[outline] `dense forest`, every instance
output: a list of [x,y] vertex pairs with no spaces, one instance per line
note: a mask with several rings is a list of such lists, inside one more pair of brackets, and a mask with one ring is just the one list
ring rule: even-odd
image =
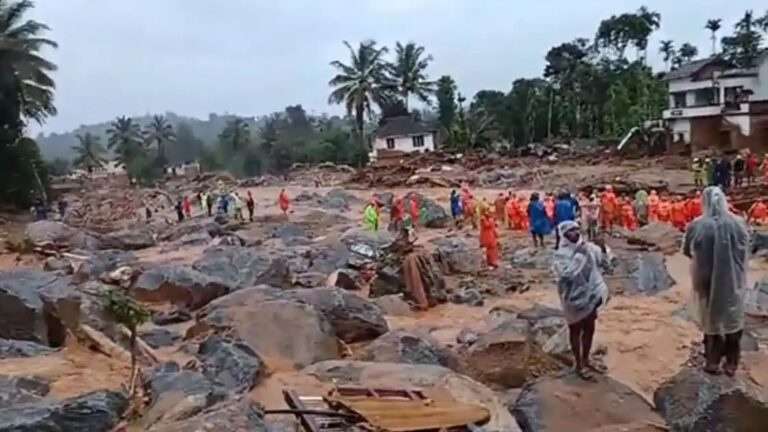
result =
[[[41,47],[56,47],[56,43],[41,36],[49,29],[43,24],[23,19],[32,2],[0,0],[0,36],[4,41],[0,61],[5,71],[0,94],[4,99],[0,141],[0,201],[26,204],[44,192],[48,171],[62,173],[72,167],[88,168],[111,158],[123,162],[132,178],[151,181],[168,165],[197,160],[207,169],[226,169],[237,175],[255,175],[266,172],[279,173],[295,162],[316,163],[326,161],[356,165],[366,163],[370,133],[390,115],[412,115],[436,128],[445,149],[458,151],[489,149],[504,151],[530,143],[583,138],[618,137],[645,120],[658,118],[666,105],[663,73],[701,56],[722,55],[741,68],[753,65],[764,46],[768,25],[768,10],[761,16],[748,11],[727,29],[719,18],[706,21],[701,27],[711,35],[712,46],[702,50],[684,41],[663,40],[658,46],[650,46],[651,36],[662,27],[662,15],[647,8],[608,17],[597,24],[594,35],[565,41],[544,53],[545,67],[540,76],[513,80],[510,89],[483,89],[467,99],[452,76],[445,75],[433,80],[428,73],[433,60],[426,48],[413,42],[395,44],[392,50],[369,39],[356,44],[345,43],[349,57],[331,62],[329,103],[345,107],[346,118],[308,115],[301,105],[288,106],[281,112],[261,117],[211,116],[206,121],[169,114],[136,118],[120,117],[102,125],[86,126],[68,134],[37,137],[53,162],[42,164],[36,142],[21,135],[28,121],[41,123],[56,112],[53,103],[54,83],[49,74],[57,67],[40,56]],[[647,60],[650,51],[662,54],[665,70],[652,70]]]

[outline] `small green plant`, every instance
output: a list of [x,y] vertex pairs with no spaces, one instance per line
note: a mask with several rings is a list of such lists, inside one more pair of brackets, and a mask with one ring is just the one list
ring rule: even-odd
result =
[[106,313],[116,322],[125,326],[128,330],[130,335],[131,375],[129,383],[129,387],[132,392],[134,388],[133,383],[135,377],[137,360],[136,350],[137,331],[138,327],[147,321],[150,316],[149,311],[126,295],[124,291],[120,289],[112,289],[103,293],[104,307]]

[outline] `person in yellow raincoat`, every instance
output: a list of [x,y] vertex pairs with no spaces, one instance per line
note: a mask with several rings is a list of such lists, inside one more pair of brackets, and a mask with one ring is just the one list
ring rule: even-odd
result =
[[379,226],[379,213],[374,203],[368,203],[364,209],[363,218],[364,229],[368,231],[377,231]]

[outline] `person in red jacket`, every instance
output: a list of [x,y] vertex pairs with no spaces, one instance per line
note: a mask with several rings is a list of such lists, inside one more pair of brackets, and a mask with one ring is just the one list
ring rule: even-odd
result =
[[188,219],[191,215],[191,209],[192,205],[191,201],[188,196],[184,196],[182,200],[182,205],[184,214]]
[[399,232],[403,225],[404,211],[404,207],[403,202],[401,197],[395,195],[390,211],[390,221],[389,230]]
[[278,204],[282,212],[287,216],[288,214],[290,204],[289,199],[287,193],[285,189],[282,189],[279,195],[278,200]]
[[762,199],[758,199],[750,208],[748,212],[747,222],[749,223],[752,222],[758,225],[764,225],[768,219],[768,206],[764,203]]
[[418,198],[416,194],[411,194],[409,201],[409,211],[411,220],[411,224],[414,229],[418,226],[419,218],[419,207]]
[[671,206],[670,221],[675,228],[682,230],[685,228],[687,216],[686,215],[686,208],[685,204],[681,198],[677,196],[674,200]]
[[496,228],[496,223],[491,213],[490,209],[486,209],[480,219],[480,245],[485,251],[487,265],[492,268],[496,268],[498,265],[498,236]]
[[745,164],[745,168],[747,183],[750,186],[755,179],[755,177],[758,165],[758,161],[756,156],[753,153],[749,152],[746,159]]

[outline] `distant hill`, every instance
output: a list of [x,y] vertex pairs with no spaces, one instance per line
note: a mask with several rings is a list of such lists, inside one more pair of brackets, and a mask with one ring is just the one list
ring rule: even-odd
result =
[[[41,133],[37,136],[36,140],[45,159],[50,160],[57,158],[71,159],[75,153],[70,149],[77,144],[77,135],[89,133],[102,137],[101,142],[106,148],[107,140],[106,132],[110,126],[111,121],[90,125],[83,125],[72,131],[61,134],[53,133],[46,135]],[[190,126],[195,136],[206,145],[212,145],[217,142],[219,133],[223,130],[227,122],[238,116],[228,115],[209,114],[207,121],[191,117],[181,116],[171,112],[163,114],[175,130],[179,123],[185,123]],[[257,131],[264,118],[244,117],[248,122],[252,132]],[[132,117],[142,128],[151,123],[153,115]]]

